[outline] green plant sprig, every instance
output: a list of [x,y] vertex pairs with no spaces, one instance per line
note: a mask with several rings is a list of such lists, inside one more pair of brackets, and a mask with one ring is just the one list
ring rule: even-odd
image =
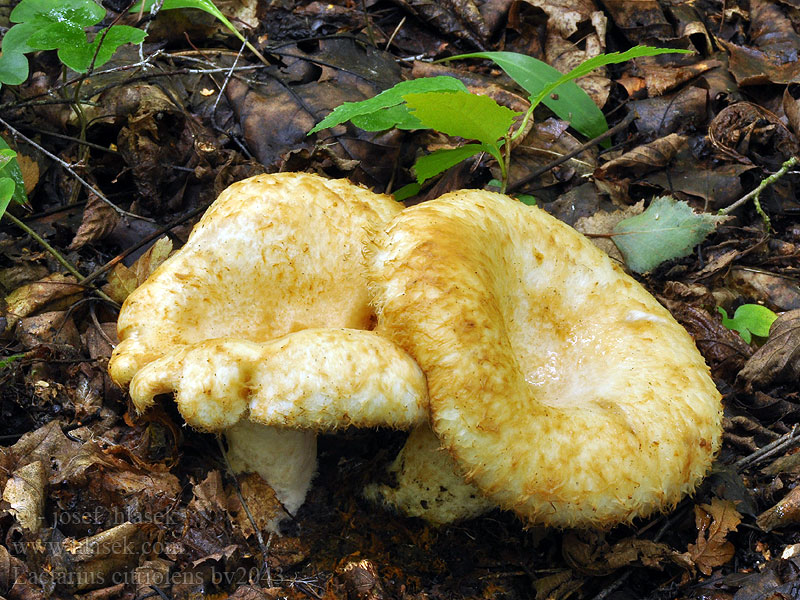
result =
[[10,20],[14,24],[2,39],[2,54],[0,58],[0,84],[17,85],[28,79],[29,66],[26,54],[40,50],[57,50],[58,59],[66,66],[79,73],[86,73],[91,65],[100,66],[106,63],[120,46],[127,43],[141,43],[146,34],[139,29],[125,25],[115,25],[101,30],[95,34],[91,42],[87,38],[86,29],[99,23],[106,15],[106,10],[92,0],[23,0],[11,11]]
[[452,149],[438,150],[418,158],[413,167],[417,182],[396,190],[395,197],[403,199],[418,193],[423,183],[447,169],[477,154],[486,153],[496,159],[501,171],[501,192],[505,192],[508,182],[512,143],[525,131],[536,107],[542,102],[580,133],[590,138],[602,135],[608,128],[605,118],[591,98],[573,81],[602,66],[623,62],[637,57],[690,52],[686,50],[637,46],[625,52],[616,52],[592,57],[565,75],[536,58],[510,52],[483,52],[460,55],[446,60],[474,58],[490,59],[499,66],[529,94],[530,106],[524,113],[518,113],[500,105],[491,98],[470,93],[462,83],[453,77],[443,76],[404,81],[370,99],[341,104],[309,131],[308,135],[349,121],[366,131],[382,131],[394,127],[400,129],[430,129],[455,137],[463,138],[467,143]]

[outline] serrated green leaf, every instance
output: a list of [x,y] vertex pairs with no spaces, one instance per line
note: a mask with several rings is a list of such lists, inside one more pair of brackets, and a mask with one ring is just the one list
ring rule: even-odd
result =
[[425,128],[422,124],[409,110],[404,104],[398,105],[389,107],[366,114],[353,117],[351,121],[354,125],[366,131],[384,131],[393,128],[408,130]]
[[410,93],[403,96],[407,105],[424,126],[446,134],[479,141],[485,144],[496,146],[498,140],[504,137],[509,130],[515,118],[519,113],[500,105],[490,97],[463,92],[428,92],[426,93]]
[[744,304],[737,308],[732,319],[728,317],[727,313],[723,307],[717,307],[718,312],[722,315],[722,323],[726,328],[737,331],[746,343],[750,343],[753,335],[765,338],[769,336],[770,329],[777,316],[773,311],[761,305],[755,304]]
[[725,217],[695,213],[687,203],[670,197],[660,197],[653,200],[650,205],[642,214],[623,220],[614,227],[612,239],[622,254],[628,267],[633,271],[639,273],[648,272],[663,262],[691,254],[694,247],[705,239]]
[[427,155],[421,156],[416,162],[413,167],[417,179],[417,183],[420,184],[468,158],[483,151],[488,151],[486,146],[482,144],[467,144],[457,148],[451,149],[437,150]]
[[383,110],[403,103],[403,95],[411,93],[420,93],[436,91],[466,91],[466,86],[458,79],[448,76],[436,76],[438,77],[423,78],[401,82],[371,98],[358,102],[346,102],[336,108],[307,133],[309,135],[324,129],[336,126],[354,118]]

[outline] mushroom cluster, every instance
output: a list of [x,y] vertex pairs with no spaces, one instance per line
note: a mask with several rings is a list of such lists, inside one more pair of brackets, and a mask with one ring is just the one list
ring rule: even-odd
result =
[[523,521],[556,526],[609,526],[671,506],[694,489],[709,468],[721,438],[720,396],[690,336],[648,292],[584,237],[541,210],[486,191],[458,191],[407,209],[392,200],[351,184],[304,174],[278,174],[251,178],[226,190],[198,224],[186,245],[151,276],[124,304],[118,326],[120,341],[108,368],[117,382],[128,385],[137,409],[146,410],[158,394],[173,393],[187,424],[206,431],[225,431],[234,468],[260,472],[290,512],[300,506],[313,476],[316,432],[351,425],[414,429],[391,469],[393,484],[374,484],[365,493],[403,512],[438,523],[472,517],[495,506],[514,511]]

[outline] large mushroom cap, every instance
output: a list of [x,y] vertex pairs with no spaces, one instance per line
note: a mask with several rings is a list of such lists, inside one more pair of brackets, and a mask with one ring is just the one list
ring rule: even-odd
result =
[[428,379],[433,429],[468,479],[501,507],[511,509],[530,522],[561,526],[611,525],[673,504],[693,489],[708,470],[720,443],[720,396],[690,336],[654,298],[584,237],[538,208],[529,207],[502,195],[479,191],[459,191],[405,210],[377,237],[369,253],[380,331],[415,357]]
[[372,316],[364,276],[362,247],[367,231],[380,227],[403,208],[387,195],[376,194],[344,180],[329,180],[302,172],[256,176],[234,184],[223,192],[194,229],[186,244],[128,297],[121,310],[118,323],[119,341],[109,365],[110,374],[119,384],[126,385],[140,368],[174,347],[221,337],[234,337],[255,341],[269,340],[297,330],[314,327],[370,328]]

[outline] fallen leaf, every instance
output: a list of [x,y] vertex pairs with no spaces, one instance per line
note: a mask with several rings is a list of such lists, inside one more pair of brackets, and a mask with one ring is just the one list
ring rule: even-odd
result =
[[607,575],[621,568],[635,564],[659,568],[664,560],[674,561],[674,557],[679,554],[665,544],[645,539],[626,538],[611,545],[607,544],[602,537],[597,534],[586,532],[580,534],[572,533],[565,533],[563,541],[562,552],[566,561],[571,567],[584,574],[595,576]]
[[127,297],[131,293],[145,281],[168,257],[173,248],[170,238],[164,237],[157,240],[130,268],[120,263],[115,266],[108,278],[108,283],[102,288],[110,297],[121,304]]
[[84,287],[76,284],[76,280],[73,276],[54,273],[35,282],[21,286],[12,292],[5,298],[6,306],[5,315],[7,322],[7,331],[11,329],[19,320],[34,313],[46,306],[59,300],[63,301],[67,305],[72,304],[75,296],[83,293]]
[[2,499],[10,504],[10,511],[22,528],[35,534],[41,528],[44,521],[44,510],[47,479],[45,469],[40,461],[34,461],[16,470],[8,481],[3,492]]
[[800,380],[800,309],[784,312],[772,325],[769,336],[766,342],[747,362],[737,378],[737,384],[742,385],[747,391],[751,391],[755,387],[764,387],[772,383],[788,382]]
[[732,502],[713,498],[711,504],[704,504],[695,506],[695,520],[698,531],[697,544],[689,544],[685,554],[698,569],[705,575],[710,575],[714,567],[721,566],[733,558],[735,551],[734,545],[725,538],[730,531],[735,531],[741,521],[741,516]]
[[92,242],[103,239],[113,231],[120,219],[119,214],[107,203],[103,201],[95,194],[91,193],[85,207],[81,223],[67,250],[77,250]]
[[717,223],[728,218],[703,213],[696,214],[687,203],[670,197],[660,197],[653,200],[643,213],[620,222],[613,229],[613,240],[623,256],[628,267],[638,273],[644,273],[652,270],[663,262],[691,254],[695,246],[704,240],[715,228]]

